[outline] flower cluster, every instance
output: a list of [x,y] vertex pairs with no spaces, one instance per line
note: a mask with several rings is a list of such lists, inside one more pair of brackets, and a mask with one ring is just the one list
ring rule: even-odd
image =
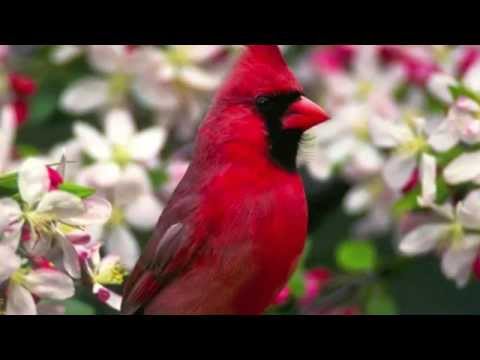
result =
[[[27,98],[37,91],[37,84],[25,75],[10,70],[12,51],[6,46],[0,49],[0,165],[0,313],[10,314],[63,313],[66,300],[72,298],[79,287],[87,287],[97,300],[118,311],[121,303],[121,286],[138,259],[142,245],[153,229],[166,201],[187,169],[189,162],[188,146],[191,142],[197,125],[208,105],[210,97],[219,84],[236,50],[234,46],[61,45],[47,48],[49,66],[57,71],[75,72],[76,65],[83,69],[67,83],[58,95],[55,108],[70,117],[69,131],[73,136],[56,144],[46,151],[22,152],[16,139],[24,131],[18,127],[24,123],[28,130]],[[171,142],[179,151],[166,148]]]
[[354,229],[354,236],[366,238],[393,229],[398,235],[395,244],[401,255],[412,256],[432,252],[441,256],[441,268],[446,277],[455,281],[460,288],[466,285],[472,273],[478,273],[480,214],[480,151],[480,51],[479,47],[453,46],[324,46],[313,50],[310,57],[309,70],[312,78],[319,79],[310,85],[320,93],[319,97],[333,115],[332,122],[313,130],[316,145],[302,160],[310,174],[321,181],[338,175],[353,185],[344,199],[345,210],[352,215],[360,216],[360,221]]

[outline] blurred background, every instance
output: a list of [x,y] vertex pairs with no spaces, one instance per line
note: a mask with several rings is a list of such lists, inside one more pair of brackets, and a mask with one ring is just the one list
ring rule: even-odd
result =
[[[298,162],[307,193],[310,211],[309,237],[303,260],[287,286],[278,296],[268,314],[480,314],[480,287],[473,268],[469,283],[462,287],[443,274],[436,252],[414,257],[401,256],[397,243],[409,226],[401,209],[409,193],[418,186],[418,176],[409,176],[399,189],[390,189],[382,173],[390,153],[375,144],[368,134],[368,118],[375,116],[398,118],[408,113],[439,121],[446,116],[450,105],[437,74],[458,78],[463,77],[474,68],[480,53],[476,46],[411,45],[391,46],[334,45],[330,46],[302,45],[283,45],[282,50],[290,66],[305,87],[306,94],[324,107],[333,117],[327,129],[316,128],[306,137]],[[54,156],[63,150],[68,160],[77,162],[67,174],[73,181],[104,190],[115,185],[102,183],[109,175],[108,169],[94,168],[101,162],[74,125],[80,122],[92,126],[106,142],[111,142],[105,126],[106,118],[114,111],[122,111],[130,117],[137,133],[158,126],[163,132],[161,148],[139,161],[148,176],[148,190],[143,192],[134,211],[112,192],[104,191],[114,206],[112,218],[101,236],[106,245],[104,252],[119,255],[127,271],[150,235],[156,217],[186,169],[195,132],[217,87],[241,50],[241,46],[103,45],[65,45],[57,46],[11,45],[2,47],[0,58],[0,102],[14,104],[18,127],[12,154],[13,161],[30,156]],[[66,314],[116,314],[87,289],[79,284],[74,297],[64,302]],[[112,144],[112,156],[118,164],[133,160],[119,144]],[[122,244],[110,244],[118,237],[122,238]],[[111,287],[120,292],[121,284]]]

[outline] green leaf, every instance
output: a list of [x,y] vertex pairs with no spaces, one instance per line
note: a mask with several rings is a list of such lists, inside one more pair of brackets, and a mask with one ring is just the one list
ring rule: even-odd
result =
[[16,193],[18,192],[17,175],[17,173],[11,173],[0,177],[0,195],[1,197],[8,196],[12,196]]
[[436,156],[436,158],[438,166],[442,167],[447,165],[448,164],[454,159],[464,153],[464,150],[462,146],[457,145],[451,149],[445,152],[434,155]]
[[385,287],[377,284],[370,291],[367,298],[365,309],[367,315],[394,315],[398,313],[397,308],[395,302],[393,298],[387,291]]
[[60,190],[70,193],[79,197],[83,199],[92,196],[96,191],[95,189],[67,182],[63,182],[59,187]]
[[21,158],[36,156],[40,154],[40,151],[35,147],[31,145],[24,144],[20,144],[16,146],[16,148]]
[[49,120],[56,108],[58,100],[58,96],[53,92],[49,89],[41,90],[36,96],[32,98],[31,105],[30,103],[31,109],[30,118],[28,122],[27,121],[28,126],[36,126],[41,125]]
[[300,268],[302,267],[297,267],[297,268],[292,276],[289,281],[288,286],[289,289],[294,297],[297,298],[301,297],[304,294],[305,290],[304,277],[304,273],[303,269]]
[[66,307],[65,314],[68,315],[95,315],[95,310],[93,306],[91,305],[76,299],[72,299],[65,301],[65,309]]
[[[421,194],[421,186],[417,184],[412,190],[396,201],[393,205],[392,209],[394,217],[400,217],[406,213],[420,209],[417,199]],[[436,185],[437,189],[435,203],[441,204],[447,199],[450,194],[450,189],[448,185],[442,177],[438,177],[436,180]]]
[[300,259],[296,269],[289,281],[288,286],[289,290],[290,290],[294,297],[299,298],[304,294],[305,290],[305,262],[311,248],[311,241],[307,240],[306,243],[305,248]]
[[392,210],[395,217],[399,217],[404,214],[411,211],[415,210],[419,208],[417,198],[421,193],[420,187],[418,184],[416,187],[399,199],[393,204]]
[[336,261],[338,266],[343,270],[349,272],[360,272],[373,271],[377,264],[377,253],[375,247],[369,242],[361,240],[350,240],[342,243],[337,247],[336,254]]
[[480,104],[480,94],[477,93],[463,84],[459,83],[459,84],[449,86],[449,89],[454,99],[456,99],[461,96],[464,96],[469,98],[475,101]]
[[164,184],[168,179],[168,175],[167,172],[162,169],[155,169],[151,171],[150,170],[149,175],[152,184],[154,188],[157,188]]

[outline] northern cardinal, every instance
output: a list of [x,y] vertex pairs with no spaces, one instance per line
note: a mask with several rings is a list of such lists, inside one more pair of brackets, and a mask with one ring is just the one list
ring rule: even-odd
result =
[[303,96],[302,88],[286,64],[277,45],[250,45],[244,50],[229,76],[219,90],[208,113],[197,134],[192,162],[161,215],[153,235],[125,285],[122,312],[128,314],[260,314],[270,305],[293,271],[302,252],[306,238],[308,212],[302,181],[296,170],[296,158],[300,140],[304,131],[328,119],[324,110]]

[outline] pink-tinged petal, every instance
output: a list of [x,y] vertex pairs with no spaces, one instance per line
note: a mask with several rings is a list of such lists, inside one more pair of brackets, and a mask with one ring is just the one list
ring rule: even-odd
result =
[[3,106],[0,111],[0,173],[6,170],[7,164],[10,158],[13,144],[16,132],[16,124],[14,111],[11,106]]
[[115,144],[122,145],[126,146],[131,138],[134,134],[136,130],[135,125],[131,112],[125,109],[116,108],[109,111],[105,118],[105,128],[106,136],[110,143]]
[[111,255],[115,255],[120,257],[121,263],[127,270],[131,270],[135,265],[140,255],[140,249],[139,245],[137,241],[131,232],[126,227],[122,226],[114,226],[107,235],[105,241],[105,245],[107,253]]
[[51,59],[53,63],[58,64],[64,64],[72,60],[78,56],[82,53],[82,50],[81,46],[75,45],[60,45],[55,47],[51,55]]
[[391,189],[396,190],[401,190],[407,184],[411,177],[416,167],[416,161],[414,157],[407,155],[392,155],[390,159],[388,159],[384,167],[383,172],[383,177],[386,183]]
[[475,152],[462,154],[451,162],[449,164],[444,170],[443,174],[447,183],[454,185],[470,181],[480,176],[480,150]]
[[462,55],[458,62],[457,67],[457,71],[460,76],[463,77],[468,70],[480,59],[480,51],[477,49],[472,47],[469,47],[462,49],[463,51]]
[[67,238],[59,237],[58,240],[62,249],[63,253],[63,265],[67,273],[72,277],[76,279],[79,279],[81,275],[81,271],[80,260],[78,255],[74,247]]
[[12,199],[8,198],[0,199],[0,234],[3,233],[4,229],[13,222],[18,221],[22,215],[21,209],[18,203]]
[[192,66],[188,66],[180,69],[179,78],[186,84],[194,89],[202,91],[211,91],[215,89],[221,83],[221,78],[213,74],[211,74],[198,67]]
[[0,244],[0,284],[6,280],[20,267],[21,263],[21,259],[16,254],[14,250],[7,246]]
[[422,225],[410,232],[400,241],[399,250],[406,255],[419,255],[424,254],[434,249],[438,242],[445,238],[448,234],[450,230],[450,225],[436,224],[430,224],[428,225]]
[[55,215],[60,219],[67,219],[73,217],[80,216],[84,213],[85,209],[84,204],[80,198],[70,193],[62,191],[55,190],[47,193],[41,200],[38,205],[36,210],[40,213],[50,213]]
[[167,183],[162,188],[168,193],[172,193],[175,189],[185,174],[189,166],[189,162],[182,160],[173,160],[168,164],[167,168],[168,178]]
[[453,100],[449,87],[457,84],[455,79],[449,75],[443,73],[437,72],[430,77],[427,82],[427,87],[432,94],[441,100],[446,103],[451,103]]
[[121,176],[121,171],[120,167],[116,164],[112,162],[106,162],[102,163],[98,163],[87,167],[81,170],[77,176],[77,182],[84,185],[102,189],[109,188],[113,186],[120,180]]
[[7,294],[6,315],[36,315],[37,311],[35,301],[32,295],[28,290],[21,286],[11,281],[7,289]]
[[17,220],[9,225],[4,229],[3,233],[0,233],[1,244],[9,247],[13,250],[17,249],[19,245],[24,227],[24,220]]
[[368,124],[369,132],[372,138],[373,143],[377,146],[384,148],[391,148],[411,139],[413,135],[409,129],[401,124],[375,116],[373,116],[368,119]]
[[64,300],[73,296],[75,291],[74,284],[71,278],[65,274],[57,270],[47,269],[38,269],[30,272],[25,278],[25,287],[29,289],[30,292],[41,298],[45,298],[55,300]]
[[141,195],[125,208],[125,214],[127,222],[134,227],[141,230],[150,230],[154,227],[158,220],[163,210],[163,206],[153,193],[147,193],[142,195]]
[[464,201],[458,203],[457,208],[457,215],[458,219],[462,225],[468,229],[475,230],[480,230],[480,190],[475,190],[468,194]]
[[114,187],[114,202],[116,206],[124,207],[130,204],[143,194],[152,192],[152,188],[148,174],[144,167],[134,164],[129,164],[124,170],[119,180]]
[[347,213],[352,214],[358,214],[364,211],[372,204],[373,198],[371,193],[366,186],[359,185],[352,188],[347,194],[344,199],[344,207]]
[[465,86],[476,92],[480,92],[480,63],[477,61],[465,74],[464,79],[463,77],[463,82]]
[[50,186],[50,182],[47,169],[45,165],[42,161],[35,159],[27,159],[22,165],[19,170],[18,181],[19,191],[22,199],[31,205],[36,204],[48,190]]
[[97,283],[93,285],[93,292],[97,297],[98,300],[114,309],[118,311],[120,311],[122,301],[122,297],[103,286]]
[[75,135],[77,139],[80,143],[83,149],[88,155],[97,160],[108,160],[111,158],[112,154],[110,146],[107,140],[98,130],[91,126],[84,123],[76,123],[73,130]]
[[448,279],[454,280],[459,288],[466,286],[470,276],[472,266],[474,262],[478,250],[477,248],[457,249],[451,248],[445,252],[442,257],[441,267],[443,272]]
[[443,152],[447,151],[456,145],[459,141],[459,134],[456,128],[455,123],[446,119],[439,124],[433,131],[429,137],[428,142],[433,148],[435,150],[439,152]]
[[107,222],[111,216],[112,208],[111,204],[106,200],[102,198],[95,196],[91,197],[83,200],[84,211],[78,215],[65,217],[61,219],[69,224],[74,225],[82,226],[93,225],[101,225]]
[[435,202],[436,192],[436,159],[432,156],[428,154],[422,154],[421,164],[420,171],[420,175],[422,191],[421,196],[418,201],[421,206],[429,206]]
[[134,138],[129,142],[128,149],[130,154],[133,159],[137,161],[148,161],[157,157],[160,151],[163,147],[166,141],[167,137],[167,132],[165,128],[161,127],[153,127],[146,130],[140,132],[136,134]]
[[93,67],[102,72],[111,73],[121,70],[120,66],[123,59],[127,53],[125,45],[89,45],[88,48],[87,54],[89,61]]
[[62,108],[69,112],[81,115],[97,109],[106,104],[108,100],[109,86],[107,82],[101,79],[93,78],[85,78],[74,82],[71,86],[66,89],[61,98],[61,104]]

